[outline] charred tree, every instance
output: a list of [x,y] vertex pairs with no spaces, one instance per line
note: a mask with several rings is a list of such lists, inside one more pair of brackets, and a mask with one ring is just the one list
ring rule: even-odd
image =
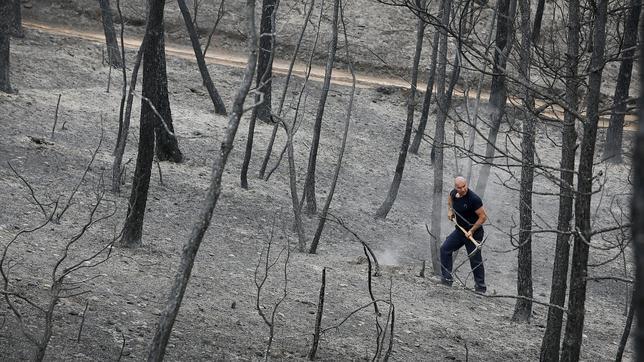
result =
[[[407,100],[407,116],[405,130],[400,148],[396,167],[393,179],[387,194],[386,198],[374,215],[378,219],[382,219],[386,218],[394,203],[402,180],[405,164],[413,127],[415,104],[416,89],[418,74],[418,69],[422,47],[425,25],[425,21],[419,16],[416,29],[416,44],[412,67],[410,76],[411,78],[411,87],[409,96]],[[425,8],[424,0],[416,0],[416,6],[421,9]]]
[[535,14],[533,26],[532,31],[532,43],[535,45],[539,43],[540,36],[541,32],[541,28],[543,16],[545,5],[545,0],[538,0],[537,7]]
[[624,29],[623,49],[613,100],[613,108],[606,137],[606,142],[603,157],[613,162],[618,163],[622,162],[622,147],[624,120],[628,102],[632,70],[636,52],[637,44],[637,32],[640,14],[642,5],[641,0],[631,0],[626,17]]
[[507,98],[507,91],[505,83],[505,76],[507,61],[514,42],[514,31],[513,21],[516,10],[516,0],[499,0],[499,5],[496,36],[496,44],[494,57],[493,72],[490,93],[489,107],[490,111],[490,127],[487,139],[487,145],[485,155],[485,162],[481,168],[476,188],[477,193],[483,198],[494,158],[496,142],[502,119],[505,115],[505,110]]
[[271,103],[272,83],[272,70],[275,23],[276,10],[277,4],[276,0],[263,0],[260,30],[259,45],[259,55],[256,75],[257,83],[257,92],[255,98],[255,106],[249,122],[249,126],[244,159],[241,170],[241,187],[248,190],[248,178],[247,176],[251,158],[254,139],[254,131],[257,118],[266,122],[272,122],[272,107]]
[[[154,104],[160,116],[156,118],[155,127],[155,145],[156,155],[159,161],[168,161],[178,163],[183,162],[183,155],[179,148],[178,141],[174,131],[172,116],[169,99],[166,64],[165,43],[164,35],[163,6],[160,15],[160,21],[158,41],[151,41],[152,44],[157,47],[154,54],[158,58],[157,60],[159,75],[158,74],[159,82],[156,83],[158,96],[158,103]],[[164,5],[166,0],[161,0]]]
[[517,293],[520,297],[516,301],[514,313],[512,318],[514,321],[529,322],[532,312],[532,300],[533,295],[532,274],[532,195],[534,175],[535,130],[533,109],[534,103],[530,88],[531,40],[530,17],[530,7],[529,0],[519,0],[520,6],[522,36],[520,54],[520,67],[519,71],[522,83],[524,117],[521,146],[522,152],[522,158],[520,188],[519,213],[520,223],[518,256]]
[[0,4],[0,92],[11,93],[13,92],[10,81],[10,39],[12,28],[13,11],[12,4],[8,1],[2,1]]
[[[550,303],[554,306],[564,307],[566,295],[570,245],[570,237],[573,203],[573,188],[577,133],[575,129],[575,115],[569,111],[565,111],[562,138],[559,208],[556,241],[550,297]],[[578,109],[578,90],[579,86],[578,71],[579,38],[580,26],[580,13],[579,0],[569,0],[568,5],[568,26],[565,79],[566,92],[565,101],[570,109]],[[540,361],[558,361],[563,317],[563,310],[553,307],[549,307],[545,332],[542,342],[540,356]]]
[[227,115],[225,105],[213,83],[205,61],[204,55],[202,52],[197,31],[192,19],[188,8],[184,0],[178,0],[178,4],[188,33],[189,35],[202,80],[207,90],[215,109],[215,113],[223,115]]
[[306,202],[306,211],[310,214],[314,214],[317,210],[315,186],[315,175],[318,151],[321,132],[322,121],[330,84],[332,72],[336,54],[338,33],[339,0],[334,0],[332,27],[332,33],[328,48],[328,55],[325,70],[325,76],[314,123],[313,135],[310,149],[308,165],[304,188],[303,190]]
[[148,17],[143,54],[143,84],[140,121],[140,129],[137,159],[127,215],[124,227],[121,243],[126,246],[133,247],[141,244],[142,232],[151,172],[154,154],[155,124],[159,122],[155,109],[160,110],[163,95],[160,91],[164,78],[161,70],[160,57],[159,53],[163,44],[163,20],[164,0],[154,0],[149,3]]
[[13,20],[12,24],[13,26],[12,35],[18,38],[22,38],[25,36],[23,27],[22,26],[22,20],[21,11],[22,9],[21,0],[13,0]]
[[105,37],[109,64],[113,67],[120,68],[123,66],[114,26],[113,21],[112,11],[108,0],[98,0],[101,9],[102,21]]
[[208,228],[221,191],[221,181],[228,158],[232,149],[240,118],[243,112],[244,101],[251,85],[257,59],[257,38],[254,17],[254,0],[246,0],[246,15],[248,23],[248,47],[250,52],[242,81],[234,100],[232,110],[228,117],[228,122],[220,148],[213,164],[209,187],[200,211],[196,218],[191,231],[190,237],[183,246],[180,264],[177,272],[164,309],[160,317],[148,354],[148,361],[162,361],[164,356],[167,345],[189,281],[199,247]]
[[568,315],[563,343],[561,361],[575,361],[579,360],[584,323],[589,245],[591,238],[590,207],[592,194],[593,168],[599,112],[600,90],[603,72],[608,0],[599,0],[597,4],[597,12],[595,18],[593,40],[594,45],[590,63],[586,114],[587,119],[583,126],[583,137],[581,143],[580,157],[578,171],[578,183],[575,204],[575,232],[570,281],[570,288],[568,308]]

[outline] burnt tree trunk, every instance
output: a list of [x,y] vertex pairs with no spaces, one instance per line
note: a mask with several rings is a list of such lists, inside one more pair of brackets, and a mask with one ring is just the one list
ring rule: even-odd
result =
[[435,79],[438,54],[438,46],[440,33],[438,28],[436,28],[432,39],[432,52],[430,56],[430,66],[428,72],[428,78],[426,90],[425,92],[417,131],[415,135],[409,150],[413,154],[418,154],[421,142],[424,135],[427,124],[429,112]]
[[[561,307],[565,305],[569,259],[571,222],[572,218],[574,174],[577,135],[575,128],[575,115],[567,110],[564,114],[564,122],[562,134],[561,166],[560,179],[561,177],[559,204],[556,244],[555,250],[550,298],[550,303]],[[568,28],[566,62],[566,86],[565,103],[572,109],[578,109],[578,89],[579,85],[578,72],[579,37],[580,27],[580,15],[579,0],[569,0],[568,5]],[[542,342],[540,356],[540,361],[558,361],[563,317],[563,310],[551,306],[548,310],[547,322]]]
[[10,81],[10,46],[11,24],[13,16],[13,10],[11,4],[7,1],[2,1],[0,4],[0,91],[7,93],[11,93],[13,92]]
[[520,54],[520,76],[523,83],[522,89],[523,93],[524,119],[521,147],[522,151],[522,158],[520,188],[519,212],[520,223],[518,256],[517,293],[521,298],[517,299],[512,319],[516,321],[529,322],[532,312],[532,300],[533,295],[532,270],[532,194],[534,175],[535,130],[533,108],[533,99],[530,88],[531,40],[530,17],[530,5],[528,0],[519,0],[520,6],[522,36]]
[[619,163],[622,162],[622,147],[624,120],[629,96],[632,70],[637,46],[637,29],[642,5],[640,0],[631,0],[624,28],[623,51],[621,54],[621,60],[613,101],[613,108],[606,137],[606,142],[603,157],[613,162]]
[[272,122],[271,94],[272,92],[272,65],[273,59],[274,29],[276,9],[276,0],[263,0],[260,30],[259,47],[259,55],[256,75],[258,92],[255,96],[255,107],[250,118],[246,146],[243,163],[241,169],[240,184],[243,189],[248,189],[248,178],[247,176],[251,158],[254,139],[254,131],[257,118],[266,122]]
[[532,32],[532,43],[536,45],[540,41],[541,28],[543,16],[545,5],[545,0],[538,0],[537,7],[535,14]]
[[120,68],[123,66],[114,26],[111,8],[108,0],[98,0],[101,9],[102,21],[105,37],[109,64],[113,67]]
[[22,9],[21,0],[12,0],[13,4],[13,12],[12,33],[14,37],[22,38],[25,36],[23,27],[22,26],[22,20],[21,11]]
[[339,7],[339,0],[335,0],[333,9],[332,34],[329,44],[327,61],[325,69],[325,76],[322,90],[319,101],[315,120],[312,140],[310,149],[307,172],[303,191],[306,202],[306,210],[308,214],[313,214],[317,212],[315,185],[315,175],[318,151],[321,132],[322,121],[330,84],[331,78],[337,47]]
[[594,23],[594,32],[593,36],[594,46],[591,58],[589,80],[587,104],[587,120],[583,126],[583,138],[581,144],[578,178],[577,197],[575,201],[575,225],[577,232],[575,233],[570,281],[570,288],[568,308],[569,313],[567,320],[561,357],[561,361],[575,361],[579,360],[584,325],[588,259],[591,236],[590,210],[592,193],[593,167],[599,111],[600,92],[604,62],[604,56],[608,0],[599,0],[597,4],[597,12]]
[[164,76],[160,70],[161,66],[159,52],[162,48],[163,36],[163,20],[164,0],[152,0],[149,4],[149,10],[145,36],[146,40],[143,53],[143,84],[141,108],[139,141],[137,158],[127,216],[123,230],[122,244],[129,247],[141,245],[142,232],[152,165],[154,155],[155,125],[158,121],[152,106],[159,110],[162,96],[160,91]]
[[[387,194],[386,198],[374,215],[378,219],[384,219],[391,209],[395,201],[401,183],[413,127],[416,89],[418,74],[418,69],[422,47],[423,39],[424,35],[425,23],[423,19],[419,17],[417,23],[416,44],[411,73],[411,87],[409,96],[407,100],[407,116],[405,130],[401,146],[399,152],[398,159],[393,179]],[[418,0],[415,4],[420,8],[424,8],[424,0]]]
[[[638,130],[635,136],[635,140],[632,163],[633,167],[633,194],[631,206],[631,231],[633,240],[636,269],[635,298],[634,304],[635,308],[637,323],[635,331],[635,344],[636,360],[640,360],[644,359],[644,93],[640,93],[638,101],[639,114],[638,123]],[[640,70],[639,74],[640,90],[644,89],[644,70],[644,41],[641,41],[639,47],[639,66]],[[644,19],[640,19],[639,32],[640,39],[644,39]]]
[[[156,117],[155,128],[155,145],[156,155],[159,161],[168,161],[178,163],[183,162],[183,155],[179,148],[178,141],[174,131],[173,123],[169,99],[166,62],[163,14],[163,7],[160,14],[161,25],[159,26],[160,31],[158,41],[151,42],[158,48],[154,51],[157,58],[159,82],[156,83],[158,96],[158,102],[155,106],[161,117]],[[165,4],[165,0],[161,1]]]
[[228,117],[228,124],[224,132],[224,136],[213,164],[209,187],[201,208],[194,222],[189,238],[183,246],[180,264],[178,269],[164,309],[159,319],[153,339],[149,348],[148,361],[163,361],[164,354],[190,278],[199,247],[210,224],[212,216],[222,189],[221,184],[223,174],[230,153],[232,149],[240,118],[243,112],[244,101],[251,85],[257,59],[257,38],[254,20],[254,0],[246,0],[246,16],[248,20],[248,47],[250,52],[242,81],[234,100],[232,110]]
[[507,98],[507,91],[505,83],[505,74],[507,61],[514,42],[514,30],[513,21],[516,10],[516,0],[499,0],[499,11],[497,23],[496,42],[489,104],[490,114],[490,127],[487,139],[487,145],[485,155],[485,162],[481,168],[476,188],[477,193],[483,198],[484,196],[495,153],[496,141],[500,127],[501,122],[505,114],[505,110]]

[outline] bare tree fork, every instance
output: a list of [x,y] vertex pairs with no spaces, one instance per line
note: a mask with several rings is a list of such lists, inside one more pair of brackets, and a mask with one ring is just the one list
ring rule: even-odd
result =
[[221,1],[218,8],[217,13],[215,20],[215,22],[208,36],[205,47],[204,48],[203,54],[204,58],[205,58],[211,42],[213,36],[221,20],[225,14],[225,0],[221,0]]
[[532,30],[531,42],[534,46],[538,46],[540,40],[541,34],[541,28],[542,22],[545,6],[545,0],[538,0],[536,9],[534,19]]
[[[260,30],[258,66],[256,76],[255,102],[257,106],[253,110],[249,122],[248,132],[246,144],[240,176],[240,184],[243,189],[248,189],[248,170],[251,159],[253,146],[256,121],[258,117],[265,122],[273,122],[271,105],[272,95],[272,67],[274,52],[275,31],[276,31],[275,19],[277,12],[277,7],[279,3],[274,0],[264,0],[262,8],[262,14]],[[275,122],[275,126],[279,123]]]
[[619,343],[618,350],[616,356],[615,361],[618,362],[622,361],[622,357],[630,334],[633,320],[635,307],[634,302],[636,297],[636,293],[634,289],[632,296],[623,332]]
[[[470,132],[468,142],[468,148],[469,154],[474,152],[475,143],[477,131],[477,127],[479,118],[479,111],[483,82],[487,72],[489,52],[491,46],[487,46],[487,44],[491,44],[492,37],[501,1],[499,1],[494,9],[494,11],[490,19],[489,30],[485,42],[486,46],[485,57],[483,61],[483,68],[479,77],[477,87],[477,91],[473,114],[470,120]],[[466,168],[464,173],[469,184],[472,180],[473,158],[469,157]],[[469,116],[469,97],[466,97],[466,104],[468,111]]]
[[138,50],[132,71],[129,87],[129,91],[126,91],[127,95],[127,99],[124,113],[119,114],[120,119],[119,124],[123,124],[119,128],[119,132],[114,155],[114,159],[112,169],[112,186],[111,191],[114,193],[119,193],[123,175],[125,170],[122,165],[122,161],[126,146],[130,126],[131,114],[135,89],[137,82],[138,74],[141,63],[145,45],[147,41],[147,37],[145,36]]
[[[77,281],[71,281],[71,276],[81,269],[90,269],[104,263],[110,258],[113,244],[118,239],[118,235],[98,249],[73,258],[70,257],[70,250],[80,242],[91,227],[114,216],[117,210],[114,202],[112,211],[99,216],[99,210],[103,205],[105,195],[100,184],[99,185],[86,220],[81,226],[79,230],[65,242],[65,246],[59,251],[59,255],[50,272],[49,286],[46,295],[46,302],[44,306],[38,304],[33,297],[28,297],[13,290],[10,273],[10,249],[19,240],[21,236],[31,234],[42,229],[51,223],[59,205],[58,201],[54,203],[48,216],[44,222],[30,229],[21,230],[3,247],[0,259],[0,274],[2,281],[0,291],[12,315],[16,318],[21,332],[34,347],[33,361],[43,361],[50,340],[53,333],[56,307],[62,299],[76,297],[91,292],[84,288],[87,282],[99,276]],[[35,310],[41,323],[34,326],[32,321],[28,322],[24,319],[25,306]],[[16,303],[16,299],[26,302],[27,306],[22,303]],[[64,206],[69,208],[69,202]],[[33,190],[30,184],[29,189]]]
[[380,265],[375,254],[369,244],[364,241],[357,233],[347,226],[345,222],[340,218],[330,213],[327,214],[332,218],[326,218],[333,222],[334,222],[340,226],[345,230],[353,235],[361,244],[367,251],[373,262],[375,266],[375,270],[373,274],[375,276],[381,276],[380,269]]
[[108,57],[108,62],[112,67],[117,68],[124,67],[124,62],[120,53],[113,21],[112,11],[110,5],[109,0],[98,0],[101,11],[102,21],[106,42]]
[[506,69],[507,61],[513,45],[515,32],[513,22],[516,11],[517,0],[499,0],[497,27],[496,34],[494,59],[492,73],[492,78],[489,101],[490,117],[490,123],[484,162],[480,170],[476,188],[477,193],[483,198],[494,158],[496,147],[496,142],[501,122],[505,114],[505,109],[507,100],[506,75]]
[[[122,94],[119,109],[119,113],[118,130],[115,148],[113,153],[115,154],[119,146],[119,142],[121,142],[121,136],[123,132],[123,122],[124,110],[127,97],[127,76],[125,55],[124,38],[124,24],[123,17],[120,5],[120,0],[116,0],[116,4],[117,10],[119,16],[120,28],[121,50],[121,57],[122,65],[121,69],[122,79]],[[139,63],[140,65],[140,58],[138,58]],[[129,122],[128,125],[129,128]]]
[[262,0],[262,12],[260,26],[259,49],[258,68],[256,73],[258,89],[257,90],[263,97],[263,102],[257,106],[257,116],[261,121],[272,123],[271,115],[272,113],[272,66],[274,55],[274,50],[276,26],[276,16],[279,4],[279,0]]
[[419,153],[420,144],[423,138],[427,124],[435,80],[440,32],[436,26],[431,42],[432,50],[430,57],[430,64],[428,72],[428,79],[422,105],[421,113],[417,130],[410,147],[409,152],[416,155]]
[[[532,270],[532,195],[534,175],[535,131],[533,111],[534,99],[528,87],[524,85],[522,89],[523,107],[523,123],[521,149],[522,156],[519,205],[520,222],[519,241],[517,276],[517,294],[526,297],[526,299],[517,299],[512,320],[522,322],[529,322],[532,312],[532,304],[529,299],[533,297]],[[521,30],[520,67],[519,72],[525,85],[529,84],[531,76],[530,70],[532,55],[532,35],[530,27],[530,14],[531,10],[529,0],[519,0],[521,20]]]
[[569,302],[568,306],[569,312],[566,325],[561,355],[561,361],[579,361],[585,314],[586,282],[589,247],[583,240],[590,242],[590,214],[593,180],[593,160],[595,151],[597,128],[599,117],[598,109],[604,59],[608,0],[599,0],[597,4],[594,24],[593,41],[593,51],[591,57],[587,101],[587,119],[583,126],[583,137],[581,143],[580,157],[578,171],[578,180],[577,193],[575,201],[575,226],[581,232],[575,235],[571,268]]
[[225,105],[213,83],[202,52],[195,26],[193,22],[188,8],[184,0],[177,0],[187,31],[189,35],[195,56],[202,79],[217,114],[225,115],[227,114]]
[[[294,53],[293,53],[285,79],[285,84],[283,88],[279,103],[277,115],[281,118],[284,103],[286,98],[286,94],[292,75],[292,71],[307,27],[309,23],[312,12],[315,6],[315,0],[311,0],[311,6],[308,11],[297,42]],[[259,172],[259,177],[265,179],[263,180],[268,181],[273,172],[278,168],[287,149],[287,145],[285,144],[276,163],[269,173],[265,175],[265,172],[269,162],[277,131],[280,124],[276,123],[273,128],[271,136]],[[314,41],[311,53],[307,67],[306,79],[311,72],[313,54],[317,48],[320,31],[320,26],[323,14],[324,6],[324,0],[322,0],[320,8],[320,14],[318,18],[316,35]]]
[[448,46],[446,29],[449,23],[452,4],[452,0],[443,0],[441,4],[441,19],[442,23],[440,45],[438,58],[437,75],[437,99],[438,113],[436,121],[435,133],[432,145],[433,175],[433,179],[431,225],[431,234],[430,246],[432,258],[432,270],[435,275],[440,275],[441,271],[441,266],[439,258],[440,254],[439,250],[440,248],[442,210],[444,206],[443,187],[443,148],[445,123],[450,106],[451,99],[451,95],[460,71],[459,57],[460,47],[456,53],[457,60],[454,65],[450,87],[446,95],[446,80],[447,50]]
[[344,129],[340,148],[334,171],[334,173],[325,203],[319,217],[318,225],[311,244],[309,251],[310,254],[315,254],[317,250],[317,247],[325,225],[327,215],[332,201],[342,165],[342,162],[345,150],[350,126],[354,100],[355,96],[356,79],[352,61],[350,57],[348,38],[344,21],[344,16],[342,3],[340,3],[341,20],[343,25],[343,31],[345,39],[345,48],[348,65],[352,78],[352,86],[350,94],[349,103],[347,107]]
[[316,320],[314,329],[313,340],[312,345],[307,357],[311,361],[315,360],[316,355],[319,342],[320,334],[320,330],[323,312],[324,305],[324,301],[326,282],[326,268],[323,268],[322,275],[321,283],[317,307]]
[[228,116],[229,120],[219,152],[216,157],[212,169],[211,180],[206,197],[203,202],[201,210],[194,223],[189,240],[184,244],[179,269],[177,273],[164,310],[161,315],[155,334],[150,346],[148,361],[162,361],[166,347],[188,283],[196,255],[205,233],[210,223],[214,209],[221,192],[221,182],[225,166],[228,159],[243,110],[244,102],[250,88],[257,60],[257,38],[254,15],[254,0],[246,0],[246,15],[248,22],[248,48],[249,52],[248,63],[245,69],[243,79],[237,94],[234,99],[232,111]]
[[18,172],[8,160],[7,164],[11,170],[25,185],[28,189],[30,193],[30,197],[39,208],[46,220],[47,219],[54,216],[52,214],[50,217],[45,209],[43,204],[36,196],[35,191],[29,182],[19,173]]
[[[290,258],[290,246],[287,238],[287,245],[280,251],[275,259],[271,260],[271,249],[273,244],[275,227],[275,217],[272,223],[268,241],[267,240],[266,252],[262,251],[258,259],[254,274],[254,282],[256,287],[255,308],[264,322],[269,328],[269,333],[268,340],[264,354],[264,360],[268,362],[275,333],[275,317],[280,306],[286,298],[288,293],[288,265]],[[263,305],[261,305],[261,296],[263,288],[269,277],[270,270],[280,261],[283,253],[285,253],[283,273],[283,285],[282,294],[274,304],[269,317],[264,310]]]
[[[635,347],[635,359],[644,359],[644,93],[640,93],[638,101],[638,130],[635,136],[632,159],[633,171],[633,195],[631,199],[631,232],[634,248],[634,255],[636,271],[635,298],[634,303],[637,320],[634,345]],[[639,81],[640,89],[644,89],[644,70],[644,42],[640,42],[639,49]],[[639,30],[639,35],[640,39],[644,39],[644,19],[640,19]]]
[[298,104],[292,125],[287,125],[285,121],[283,124],[287,134],[287,140],[286,144],[288,152],[289,174],[289,183],[292,206],[294,217],[294,224],[298,238],[298,250],[301,252],[305,252],[307,243],[303,227],[301,212],[301,204],[298,200],[297,183],[297,172],[295,167],[293,139],[296,130],[297,114],[299,110],[299,102]]
[[[22,26],[22,7],[21,0],[11,0],[13,4],[13,27],[12,36],[19,38],[24,38],[25,36],[24,30]],[[6,1],[8,0],[3,0]]]
[[[418,70],[425,28],[425,22],[420,16],[417,21],[416,30],[416,42],[414,55],[410,77],[411,79],[411,87],[409,96],[407,100],[407,115],[404,134],[400,149],[393,179],[388,191],[385,199],[374,215],[376,219],[385,219],[393,206],[397,196],[402,179],[413,128],[417,80],[418,78]],[[425,8],[425,0],[416,0],[416,6],[423,9]]]
[[[561,306],[565,305],[569,259],[571,222],[573,216],[574,176],[577,133],[575,129],[576,116],[567,110],[564,115],[562,135],[561,166],[560,176],[558,221],[556,241],[550,297],[550,304]],[[579,0],[570,0],[567,8],[568,18],[567,46],[565,72],[566,102],[572,108],[577,108],[579,80],[578,76],[578,63],[580,27],[580,13]],[[549,308],[546,326],[540,352],[540,361],[555,361],[559,358],[563,314],[558,308]]]
[[13,9],[13,5],[9,0],[0,1],[0,92],[8,93],[12,93],[14,92],[11,86],[10,79],[10,40],[12,31]]
[[327,98],[330,87],[332,73],[336,55],[338,35],[339,11],[339,4],[340,0],[334,0],[331,39],[328,45],[328,52],[324,79],[314,122],[312,141],[311,140],[308,164],[304,187],[303,191],[306,202],[306,210],[308,214],[313,214],[317,212],[315,185],[315,174],[317,162],[317,157],[321,132],[322,122]]
[[616,85],[613,100],[613,107],[606,136],[606,140],[603,157],[611,162],[622,163],[622,152],[624,121],[629,94],[633,64],[635,58],[637,46],[637,31],[642,5],[641,0],[631,0],[629,4],[624,27],[622,51],[619,72],[616,81]]

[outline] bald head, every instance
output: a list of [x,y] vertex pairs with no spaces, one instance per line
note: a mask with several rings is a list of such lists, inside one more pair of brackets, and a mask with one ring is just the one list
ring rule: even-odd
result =
[[467,193],[468,189],[467,185],[467,181],[464,177],[460,176],[457,176],[454,180],[454,187],[459,197],[463,196]]

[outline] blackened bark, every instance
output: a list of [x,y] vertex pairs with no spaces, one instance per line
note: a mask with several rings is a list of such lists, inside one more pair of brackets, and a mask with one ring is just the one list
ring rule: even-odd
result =
[[613,110],[611,116],[606,138],[606,143],[603,157],[613,162],[619,163],[622,162],[622,147],[624,120],[629,94],[633,64],[637,45],[637,31],[641,9],[641,0],[631,0],[625,23],[623,45],[624,50],[621,54],[621,59],[613,101]]
[[334,1],[332,28],[332,34],[328,49],[328,56],[325,71],[325,76],[322,90],[319,101],[315,120],[312,140],[310,149],[308,165],[305,183],[303,192],[306,200],[306,209],[309,214],[313,214],[317,212],[315,185],[315,175],[318,151],[321,132],[322,121],[326,102],[330,85],[331,77],[337,48],[338,28],[339,0]]
[[262,7],[262,14],[260,27],[259,50],[258,66],[256,76],[258,80],[258,91],[263,94],[263,102],[258,105],[257,115],[260,120],[267,122],[271,122],[272,99],[272,66],[273,58],[272,54],[275,40],[274,32],[275,18],[275,13],[277,5],[277,0],[263,0]]
[[21,8],[22,10],[21,0],[13,0],[13,26],[12,35],[18,38],[22,38],[25,36],[23,26],[22,28],[22,23]]
[[189,35],[202,80],[207,90],[213,104],[216,114],[226,115],[226,110],[225,105],[213,83],[204,58],[204,54],[202,52],[197,32],[187,6],[184,0],[178,0],[178,4],[183,17],[186,28]]
[[[639,113],[638,126],[638,130],[635,136],[635,142],[632,161],[633,169],[633,194],[631,206],[631,231],[633,240],[636,269],[636,281],[635,286],[636,295],[634,303],[636,310],[637,323],[635,333],[635,343],[636,360],[644,360],[644,92],[641,91],[638,102]],[[641,41],[639,47],[639,74],[640,90],[644,89],[644,70],[644,41]],[[644,19],[640,19],[639,30],[640,39],[644,39]]]
[[165,44],[164,35],[164,27],[162,21],[161,30],[161,35],[155,44],[159,47],[155,55],[158,57],[159,71],[159,81],[157,84],[159,97],[158,100],[158,105],[154,105],[161,116],[156,118],[155,127],[155,143],[156,154],[159,161],[168,161],[178,163],[183,162],[183,155],[179,148],[178,141],[174,131],[172,116],[169,99],[168,88],[166,65]]
[[109,0],[99,0],[99,3],[101,11],[103,27],[105,36],[108,56],[108,61],[111,66],[117,68],[122,68],[122,59],[117,41],[116,33],[113,22],[113,18]]
[[435,79],[438,54],[438,46],[440,33],[437,28],[435,30],[432,42],[432,52],[430,58],[430,65],[428,73],[428,80],[421,111],[417,132],[409,150],[413,154],[418,154],[421,141],[422,141],[427,124],[429,112]]
[[505,83],[505,75],[507,60],[513,45],[515,32],[513,22],[516,10],[516,0],[500,0],[499,5],[496,36],[496,43],[489,103],[490,115],[490,127],[487,139],[487,144],[485,156],[485,162],[481,168],[479,177],[477,181],[476,191],[482,197],[484,196],[492,164],[494,162],[495,146],[501,122],[505,114],[505,110],[507,98],[507,91]]
[[[575,115],[567,110],[564,114],[564,124],[562,134],[561,168],[560,179],[561,177],[558,219],[556,244],[550,298],[550,304],[563,307],[565,305],[570,247],[569,243],[571,226],[573,202],[573,190],[575,159],[576,149],[575,145],[577,137],[575,126]],[[578,72],[579,39],[580,25],[580,15],[579,0],[569,0],[568,5],[568,28],[566,62],[566,90],[565,101],[570,109],[577,109],[578,103],[578,89],[579,85]],[[563,310],[551,306],[548,310],[547,324],[542,342],[540,356],[540,361],[559,361],[559,354],[563,316]]]
[[513,317],[513,321],[529,322],[532,312],[532,300],[533,295],[532,274],[532,193],[534,177],[534,164],[535,130],[533,110],[534,103],[530,88],[531,39],[530,18],[530,5],[528,0],[520,0],[522,36],[520,54],[520,74],[523,84],[523,90],[522,100],[524,108],[524,120],[521,145],[522,153],[522,163],[521,168],[519,217],[520,221],[517,280],[517,294],[523,298],[517,298]]
[[146,40],[143,53],[143,97],[141,105],[140,128],[138,151],[134,178],[129,203],[129,207],[123,231],[122,244],[129,247],[141,245],[142,231],[154,152],[155,125],[159,120],[152,107],[153,105],[157,110],[161,109],[160,103],[163,96],[160,91],[164,76],[160,70],[161,66],[159,52],[162,48],[163,34],[163,12],[165,0],[154,0],[149,3],[148,23],[146,27]]
[[183,246],[180,264],[178,269],[164,309],[160,317],[148,354],[148,361],[162,361],[165,351],[189,281],[199,247],[208,228],[221,191],[221,181],[228,158],[232,149],[240,118],[243,112],[244,101],[251,85],[257,59],[257,39],[254,21],[254,0],[246,0],[246,14],[248,21],[248,47],[250,52],[242,81],[234,100],[232,110],[228,118],[228,122],[220,148],[220,152],[216,156],[212,169],[210,184],[200,211],[196,218],[191,231],[190,237]]
[[617,362],[622,362],[623,353],[625,349],[631,330],[634,314],[635,307],[634,302],[636,298],[636,293],[634,288],[633,293],[629,307],[627,317],[621,339],[619,345],[615,360]]
[[537,8],[535,14],[532,32],[532,43],[535,44],[539,42],[541,30],[542,21],[544,10],[545,4],[545,0],[538,0]]
[[7,1],[2,1],[0,4],[0,92],[11,93],[13,92],[10,81],[10,44],[11,24],[13,17],[13,13],[12,4]]
[[[407,100],[407,116],[405,130],[402,142],[400,148],[396,167],[393,179],[387,194],[386,198],[374,215],[378,219],[385,219],[394,204],[401,183],[413,127],[415,104],[416,89],[418,74],[418,69],[422,47],[425,25],[424,19],[419,18],[417,22],[416,33],[416,44],[413,62],[410,76],[411,80],[411,87],[409,96]],[[424,1],[417,1],[417,6],[424,8]]]
[[577,232],[575,233],[570,281],[570,288],[568,308],[569,312],[566,325],[561,357],[561,361],[579,361],[582,340],[585,312],[587,266],[591,236],[590,211],[592,193],[593,167],[599,111],[600,90],[604,63],[604,56],[608,0],[599,0],[597,4],[597,12],[594,24],[595,29],[593,34],[594,46],[591,58],[587,104],[587,120],[584,124],[583,138],[581,144],[578,178],[577,197],[575,201],[575,225]]

